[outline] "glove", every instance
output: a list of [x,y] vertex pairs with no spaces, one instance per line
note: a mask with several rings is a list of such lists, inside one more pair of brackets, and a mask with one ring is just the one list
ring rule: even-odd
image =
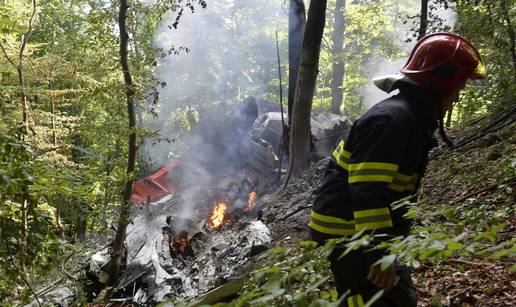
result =
[[372,265],[370,268],[369,273],[367,277],[368,280],[379,288],[383,289],[386,291],[390,290],[396,285],[398,277],[395,272],[394,264],[392,264],[383,271],[382,272],[380,265]]

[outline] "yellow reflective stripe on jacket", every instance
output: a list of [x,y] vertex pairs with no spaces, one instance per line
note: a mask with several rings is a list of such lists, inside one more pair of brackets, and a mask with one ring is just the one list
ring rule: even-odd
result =
[[329,227],[327,227],[319,225],[312,220],[311,222],[310,220],[309,226],[313,229],[319,232],[332,235],[338,235],[342,236],[347,235],[352,235],[356,233],[354,226],[352,230],[350,229],[340,229]]
[[416,188],[418,174],[408,175],[398,172],[399,165],[391,163],[381,162],[363,162],[359,163],[349,164],[348,168],[349,172],[348,183],[351,184],[355,183],[378,182],[382,182],[389,183],[388,188],[400,192],[407,190],[414,191]]
[[311,215],[311,220],[309,224],[310,227],[320,232],[328,234],[337,235],[351,235],[355,233],[355,225],[354,221],[346,220],[331,216],[327,216],[319,214],[312,210]]
[[351,221],[347,221],[349,220],[342,219],[332,216],[326,216],[318,213],[312,210],[311,213],[311,217],[320,221],[334,223],[338,223],[347,224],[351,223],[355,224]]
[[351,153],[345,150],[344,147],[344,142],[345,141],[341,140],[336,148],[333,152],[332,155],[335,159],[338,165],[342,167],[343,169],[348,170],[348,166],[349,160],[351,156]]
[[365,306],[363,300],[363,298],[361,294],[358,294],[348,297],[347,302],[349,307],[363,307]]
[[385,228],[393,226],[389,208],[385,207],[383,208],[372,209],[364,210],[354,211],[355,224],[356,230],[368,229],[369,230]]
[[383,170],[392,171],[397,171],[399,167],[397,164],[381,162],[360,162],[362,163],[358,163],[350,164],[350,171],[357,171],[367,169]]
[[399,166],[396,164],[380,162],[360,162],[362,163],[349,164],[349,172],[348,183],[373,182],[382,182],[391,183],[394,179]]
[[401,192],[402,191],[407,190],[411,191],[415,191],[417,187],[416,186],[418,177],[417,173],[410,176],[397,172],[394,179],[388,187],[393,190]]

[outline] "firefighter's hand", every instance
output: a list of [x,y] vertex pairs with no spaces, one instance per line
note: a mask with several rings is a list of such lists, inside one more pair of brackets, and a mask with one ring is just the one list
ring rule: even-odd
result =
[[368,274],[367,279],[371,282],[378,287],[387,291],[391,290],[395,284],[396,276],[394,267],[394,263],[385,269],[385,271],[382,271],[380,265],[372,265]]

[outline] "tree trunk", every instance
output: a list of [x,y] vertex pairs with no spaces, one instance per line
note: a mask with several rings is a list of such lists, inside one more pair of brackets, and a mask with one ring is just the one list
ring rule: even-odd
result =
[[21,61],[17,69],[20,86],[20,94],[22,113],[22,120],[24,127],[25,131],[25,135],[28,135],[29,129],[29,125],[28,121],[29,115],[29,106],[25,91],[25,84],[23,68]]
[[513,29],[507,5],[507,0],[501,0],[501,6],[502,14],[505,20],[507,28],[507,31],[509,39],[509,47],[511,54],[512,58],[513,70],[513,77],[516,82],[516,51],[515,36],[514,29]]
[[289,75],[288,98],[288,122],[290,126],[296,86],[299,68],[299,65],[303,40],[303,36],[305,28],[306,18],[305,8],[303,0],[290,0],[289,12],[288,41],[289,63]]
[[[25,130],[25,134],[28,134],[29,128],[28,130],[29,107],[26,95],[25,88],[25,82],[23,66],[23,60],[26,47],[33,30],[33,24],[35,20],[37,8],[36,4],[36,0],[32,0],[32,9],[31,16],[28,22],[28,28],[27,32],[23,35],[21,43],[18,52],[18,63],[15,63],[13,59],[8,55],[5,49],[1,43],[0,48],[3,51],[4,55],[8,61],[17,71],[20,89],[20,99],[22,111],[22,121]],[[24,140],[24,135],[21,139]]]
[[78,216],[76,220],[76,239],[80,242],[82,243],[86,241],[87,224],[87,220],[82,216]]
[[65,234],[64,227],[62,223],[61,216],[61,200],[57,200],[55,215],[56,224],[59,232],[59,236],[62,240],[63,239],[65,238]]
[[320,0],[318,1],[311,1],[308,13],[308,18],[304,35],[301,55],[300,68],[297,81],[291,123],[289,147],[289,172],[287,178],[287,182],[292,175],[297,177],[308,166],[310,159],[310,139],[311,135],[310,122],[312,103],[318,70],[320,48],[325,24],[326,0]]
[[445,124],[446,128],[450,128],[451,127],[452,117],[453,110],[453,106],[448,110],[447,115],[447,119]]
[[126,22],[128,6],[127,0],[121,0],[120,5],[118,21],[120,34],[120,60],[124,78],[130,134],[129,135],[128,161],[127,170],[127,179],[124,192],[123,199],[120,211],[118,225],[111,255],[110,272],[110,284],[114,284],[119,276],[123,251],[123,246],[125,239],[126,229],[129,222],[129,216],[131,211],[130,198],[132,191],[133,181],[133,173],[135,168],[136,156],[136,123],[134,105],[134,97],[135,93],[131,74],[129,69],[128,56],[128,35]]
[[419,34],[417,40],[421,39],[425,35],[427,31],[428,19],[428,0],[421,0],[420,22]]
[[335,19],[334,29],[332,33],[332,41],[333,45],[332,47],[333,65],[332,74],[333,72],[332,91],[331,113],[341,114],[341,107],[343,103],[343,85],[345,70],[345,66],[343,53],[344,47],[345,19],[344,15],[346,2],[345,0],[337,0],[334,12],[334,21]]
[[[21,223],[22,221],[21,230],[20,255],[20,259],[21,259],[20,263],[22,272],[25,277],[26,275],[26,259],[28,255],[27,231],[28,227],[28,214],[27,216],[28,210],[28,203],[27,199],[24,199],[21,204]],[[25,188],[25,193],[29,192],[28,191],[27,192]]]
[[29,39],[32,33],[33,28],[33,24],[35,20],[36,14],[36,0],[32,0],[32,11],[31,16],[29,20],[27,32],[24,35],[20,46],[19,53],[19,61],[17,69],[19,78],[20,86],[20,93],[22,106],[23,122],[25,129],[28,135],[29,128],[28,130],[28,119],[29,107],[26,95],[24,86],[25,86],[24,74],[23,65],[23,59],[25,50]]
[[[56,123],[56,114],[55,101],[54,96],[50,92],[51,108],[51,121],[52,133],[53,145],[56,146],[57,146],[57,142]],[[52,91],[53,87],[52,85],[52,81],[49,81],[49,90]]]

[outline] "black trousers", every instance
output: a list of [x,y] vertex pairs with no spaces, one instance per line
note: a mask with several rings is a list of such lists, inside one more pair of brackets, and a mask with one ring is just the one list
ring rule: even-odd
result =
[[[339,297],[350,291],[339,307],[361,307],[381,290],[369,281],[367,277],[371,265],[375,263],[378,259],[378,255],[360,250],[354,251],[339,259],[345,249],[338,247],[333,250],[328,258],[333,275]],[[384,293],[373,305],[375,307],[417,307],[416,289],[411,279],[408,267],[401,265],[395,265],[395,269],[398,281],[394,288]],[[325,241],[328,237],[311,229],[311,239],[321,244]]]

